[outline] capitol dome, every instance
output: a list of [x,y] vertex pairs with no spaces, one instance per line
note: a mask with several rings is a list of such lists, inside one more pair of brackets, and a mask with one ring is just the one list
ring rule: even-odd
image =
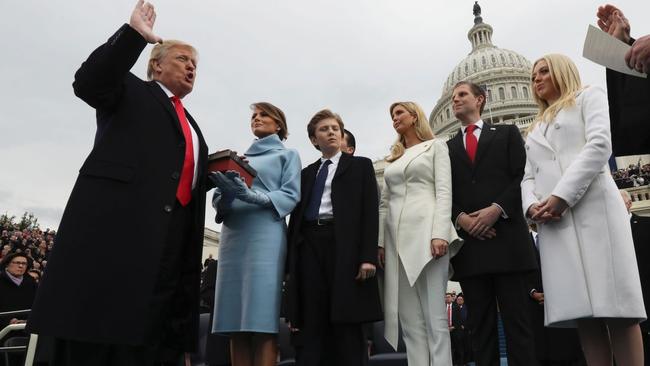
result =
[[472,47],[471,52],[454,69],[444,83],[441,96],[430,115],[429,122],[436,135],[449,137],[459,129],[460,123],[453,114],[451,97],[452,89],[457,82],[467,80],[475,83],[486,89],[487,103],[483,112],[482,119],[487,122],[496,124],[501,123],[515,124],[523,131],[529,126],[539,109],[533,99],[530,87],[530,78],[532,66],[531,62],[516,52],[494,46],[492,42],[493,29],[489,24],[483,23],[480,6],[477,1],[474,6],[474,26],[468,31],[468,38]]

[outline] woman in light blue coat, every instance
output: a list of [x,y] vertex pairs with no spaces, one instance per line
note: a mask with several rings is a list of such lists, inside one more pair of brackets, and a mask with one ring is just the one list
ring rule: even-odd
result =
[[213,333],[228,333],[231,338],[231,357],[233,365],[276,365],[276,337],[278,333],[281,291],[286,252],[286,228],[285,219],[300,199],[300,181],[301,163],[297,151],[285,148],[281,141],[287,137],[287,126],[284,114],[280,109],[269,103],[257,103],[252,105],[251,130],[257,138],[245,153],[248,163],[258,172],[250,190],[236,172],[214,173],[211,177],[217,186],[213,198],[213,205],[217,211],[216,222],[223,223],[221,236],[216,287]]

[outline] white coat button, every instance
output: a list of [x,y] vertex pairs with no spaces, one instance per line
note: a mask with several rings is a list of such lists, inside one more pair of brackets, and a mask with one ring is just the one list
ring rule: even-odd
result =
[[529,145],[525,145],[525,149],[528,150],[530,149]]
[[560,127],[560,125],[556,123],[554,126],[555,129],[559,129]]
[[537,167],[536,170],[537,174],[539,171],[539,167]]

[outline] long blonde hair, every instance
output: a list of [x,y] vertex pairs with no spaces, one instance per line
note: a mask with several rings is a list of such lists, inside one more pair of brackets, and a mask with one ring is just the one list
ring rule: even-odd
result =
[[555,102],[549,105],[548,101],[542,99],[536,94],[531,71],[531,88],[533,91],[533,98],[538,105],[539,109],[534,121],[528,129],[528,132],[532,131],[538,122],[552,122],[561,109],[575,105],[576,96],[577,92],[583,89],[579,73],[577,68],[573,61],[565,55],[557,54],[548,54],[535,61],[533,65],[533,70],[538,63],[543,60],[547,63],[552,83],[559,92],[561,96]]
[[[395,102],[389,107],[389,112],[392,118],[392,112],[396,106],[403,106],[409,114],[415,118],[414,124],[416,136],[422,141],[433,139],[434,137],[433,131],[429,125],[428,120],[424,112],[420,106],[413,102]],[[397,139],[391,147],[391,153],[385,160],[389,162],[395,161],[403,155],[405,150],[405,139],[403,135],[398,134]]]

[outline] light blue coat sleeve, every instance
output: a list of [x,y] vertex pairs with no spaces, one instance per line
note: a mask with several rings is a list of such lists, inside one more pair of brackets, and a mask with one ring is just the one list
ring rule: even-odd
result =
[[301,171],[302,167],[299,155],[297,151],[292,149],[286,149],[286,159],[282,167],[280,182],[278,189],[270,191],[267,194],[271,201],[274,208],[280,219],[282,219],[290,214],[300,200]]

